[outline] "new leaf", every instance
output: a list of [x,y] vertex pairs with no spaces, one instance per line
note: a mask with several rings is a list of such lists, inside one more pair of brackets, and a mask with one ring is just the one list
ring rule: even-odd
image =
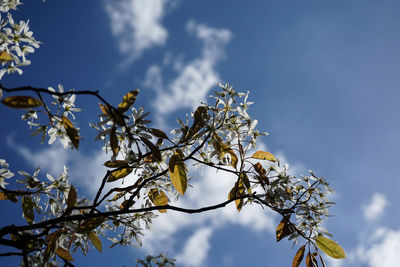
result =
[[316,240],[315,239],[317,245],[322,251],[328,255],[333,258],[340,259],[346,258],[346,255],[342,247],[339,245],[334,241],[320,235],[321,236],[318,236]]
[[2,100],[2,103],[7,106],[14,108],[25,109],[33,108],[37,107],[42,106],[42,102],[39,100],[35,98],[28,96],[11,96]]
[[169,171],[171,182],[174,188],[183,196],[187,188],[187,182],[186,167],[179,153],[175,153],[171,158],[169,162]]

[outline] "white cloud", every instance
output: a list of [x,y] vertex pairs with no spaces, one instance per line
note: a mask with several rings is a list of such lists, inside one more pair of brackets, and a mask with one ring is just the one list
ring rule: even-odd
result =
[[[207,26],[203,24],[199,24],[193,21],[189,21],[187,25],[187,30],[203,42],[202,53],[200,57],[193,60],[186,65],[182,63],[182,58],[178,56],[178,61],[175,62],[174,69],[179,71],[178,76],[165,86],[159,82],[162,78],[161,68],[157,66],[150,67],[147,73],[145,84],[146,87],[155,88],[157,95],[153,105],[154,109],[160,114],[166,114],[177,110],[181,108],[193,108],[199,105],[200,101],[204,101],[209,90],[219,82],[220,78],[215,69],[216,63],[223,58],[225,45],[231,40],[232,35],[230,31],[226,29],[218,29]],[[171,61],[167,57],[165,62]]]
[[379,228],[373,235],[368,245],[363,245],[359,246],[356,253],[359,261],[364,263],[371,267],[387,267],[400,266],[400,231],[395,231],[390,229],[384,228]]
[[207,254],[210,248],[209,239],[213,231],[213,229],[209,227],[205,227],[198,230],[189,238],[184,246],[182,253],[177,256],[177,261],[184,264],[186,266],[204,266],[203,264],[207,256]]
[[140,57],[145,50],[157,45],[164,45],[168,36],[168,32],[161,22],[165,14],[166,5],[168,4],[169,0],[108,0],[106,3],[105,8],[110,18],[112,34],[117,38],[120,52],[126,57],[126,63],[129,63]]
[[384,210],[388,203],[388,202],[384,194],[380,193],[374,193],[370,203],[367,205],[362,207],[364,213],[364,217],[369,221],[376,220],[383,214]]

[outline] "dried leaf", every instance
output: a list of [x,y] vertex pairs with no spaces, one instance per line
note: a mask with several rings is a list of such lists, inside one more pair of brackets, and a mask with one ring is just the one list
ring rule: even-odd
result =
[[[161,206],[168,205],[168,199],[165,193],[161,190],[156,189],[154,188],[149,191],[148,195],[152,203],[157,206]],[[161,212],[159,213],[164,213],[168,211],[165,209],[161,209],[157,211]]]
[[62,124],[65,130],[73,145],[77,150],[79,146],[79,142],[81,138],[79,135],[79,131],[74,128],[72,123],[67,117],[63,116],[62,117]]
[[169,162],[169,171],[171,182],[174,188],[183,196],[187,188],[187,180],[186,167],[182,159],[179,154],[180,153],[175,153],[171,158]]
[[35,98],[28,96],[11,96],[2,100],[2,103],[7,106],[14,108],[25,109],[33,108],[37,107],[42,106],[42,102],[39,100]]
[[129,167],[128,168],[124,168],[117,170],[113,171],[110,175],[107,180],[107,182],[112,182],[125,177],[130,174],[133,170],[133,168]]
[[71,255],[69,251],[60,247],[58,248],[57,249],[55,253],[57,254],[57,255],[65,260],[70,261],[74,261],[74,260]]
[[[240,179],[236,182],[234,186],[230,191],[228,195],[228,200],[244,195],[245,189],[242,178],[238,178]],[[236,207],[239,213],[244,203],[243,199],[236,199],[235,201]]]
[[8,193],[0,192],[0,200],[7,200],[7,199],[13,202],[18,202],[18,199],[16,194],[14,193]]
[[102,224],[105,220],[103,217],[94,217],[86,220],[78,227],[77,232],[80,233],[87,233],[95,229]]
[[251,156],[252,158],[266,160],[274,162],[276,161],[276,159],[273,154],[272,154],[269,152],[262,151],[258,151],[256,152]]
[[139,89],[138,89],[131,91],[124,95],[123,100],[118,106],[118,110],[123,113],[124,112],[126,112],[134,103],[139,92]]
[[305,252],[305,245],[303,245],[297,252],[294,258],[293,259],[292,263],[292,267],[296,267],[300,266],[301,263],[303,259]]
[[318,247],[325,253],[331,257],[337,259],[342,259],[346,258],[346,256],[345,252],[341,246],[334,241],[321,235],[319,235],[315,240]]
[[100,103],[98,103],[100,108],[104,115],[105,114],[107,115],[110,114],[108,106],[104,105]]
[[34,209],[34,204],[31,197],[29,196],[23,196],[22,202],[23,216],[26,220],[27,220],[28,224],[32,224],[34,220],[34,212],[33,207]]
[[102,252],[102,244],[100,239],[96,233],[92,231],[92,232],[89,233],[89,238],[93,244],[99,252]]
[[314,255],[309,252],[307,255],[306,260],[306,266],[309,267],[318,267],[318,264],[316,259]]
[[232,149],[231,150],[230,146],[222,142],[222,139],[216,134],[215,133],[212,140],[212,144],[214,148],[217,151],[219,159],[223,159],[226,153],[229,153],[231,157],[231,164],[229,164],[235,168],[236,168],[238,163],[238,159],[236,155]]

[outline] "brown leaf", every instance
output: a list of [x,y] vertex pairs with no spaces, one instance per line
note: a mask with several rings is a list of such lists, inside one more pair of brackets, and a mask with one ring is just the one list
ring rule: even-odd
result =
[[22,204],[23,214],[24,218],[27,220],[28,224],[32,224],[34,220],[34,212],[33,207],[34,209],[34,204],[31,197],[29,196],[24,196],[22,200]]
[[95,229],[102,224],[105,220],[104,218],[100,217],[94,217],[86,220],[80,225],[76,231],[76,232],[81,233],[87,233]]
[[316,259],[314,255],[309,252],[307,255],[306,260],[306,266],[309,267],[318,267],[318,264]]
[[74,260],[71,255],[69,251],[60,247],[58,248],[57,249],[55,253],[57,254],[57,255],[65,260],[70,261],[74,261]]
[[142,142],[148,147],[154,156],[156,161],[159,162],[162,160],[161,152],[160,151],[157,146],[156,146],[150,141],[146,138],[141,137]]
[[[236,182],[234,186],[230,191],[228,195],[228,200],[230,200],[234,198],[242,196],[245,192],[245,189],[242,178],[241,176],[237,182]],[[243,199],[236,199],[235,201],[236,207],[239,213],[244,203]]]
[[35,108],[36,107],[42,106],[42,102],[39,100],[35,98],[28,96],[11,96],[2,100],[2,103],[7,106],[14,108],[23,109]]
[[305,245],[303,245],[297,252],[294,258],[293,259],[292,263],[292,267],[296,267],[300,266],[301,263],[303,259],[305,252]]
[[164,139],[168,139],[167,140],[169,139],[165,132],[162,131],[162,130],[154,128],[151,128],[149,129],[151,134],[156,137]]
[[117,168],[125,166],[127,166],[128,162],[127,160],[114,160],[112,161],[106,161],[103,165],[110,168]]
[[18,202],[17,194],[13,193],[8,193],[0,192],[0,200],[7,200],[7,199],[13,202]]
[[103,113],[104,114],[108,115],[110,114],[109,107],[100,103],[98,103],[100,108]]
[[71,210],[70,209],[74,207],[76,203],[77,197],[76,189],[71,185],[68,195],[67,200],[67,211],[68,209],[70,214],[71,212]]
[[175,153],[171,158],[169,162],[169,171],[171,182],[174,188],[183,196],[187,188],[187,180],[186,167],[179,153],[175,151]]

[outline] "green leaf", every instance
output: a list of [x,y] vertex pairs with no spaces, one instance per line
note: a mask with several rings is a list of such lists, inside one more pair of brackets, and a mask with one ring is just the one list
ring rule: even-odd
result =
[[79,145],[79,142],[81,138],[79,135],[79,134],[78,130],[75,129],[72,123],[67,117],[63,116],[62,117],[62,124],[66,131],[66,132],[72,143],[75,148],[78,149]]
[[42,106],[42,102],[39,100],[35,98],[28,96],[11,96],[2,100],[2,103],[7,106],[14,108],[24,109],[33,108],[37,107]]
[[318,247],[325,253],[331,257],[337,259],[342,259],[346,258],[346,256],[345,252],[341,246],[339,245],[334,241],[321,235],[319,235],[316,240],[315,240]]
[[278,243],[279,241],[293,233],[295,230],[293,226],[291,226],[289,219],[289,217],[283,217],[283,218],[278,225],[276,231],[276,239]]
[[112,182],[120,179],[125,177],[130,174],[133,170],[133,168],[129,167],[128,168],[124,168],[117,170],[113,171],[110,175],[107,180],[107,182]]
[[140,90],[138,89],[131,91],[124,95],[123,100],[118,106],[118,110],[121,112],[125,112],[133,105]]
[[89,238],[98,251],[102,253],[102,244],[100,239],[96,233],[92,231],[92,232],[89,233]]
[[64,259],[65,260],[70,261],[74,261],[74,260],[71,255],[69,251],[60,247],[56,250],[56,252],[55,253],[60,257]]
[[262,151],[258,151],[256,152],[251,156],[252,158],[266,160],[274,162],[276,161],[276,159],[273,154],[272,154],[269,152]]
[[34,209],[34,204],[31,197],[29,196],[23,196],[22,203],[23,215],[29,224],[32,224],[34,220],[34,212],[33,207]]
[[[161,190],[159,190],[154,188],[149,191],[148,195],[152,203],[157,206],[161,206],[168,205],[168,199],[165,193]],[[161,212],[159,213],[164,213],[168,211],[165,209],[161,209],[157,211]]]
[[301,263],[303,259],[305,252],[305,245],[303,245],[297,252],[294,258],[293,259],[292,263],[292,267],[296,267],[300,266]]
[[187,180],[186,167],[179,153],[175,153],[171,158],[169,162],[169,171],[171,182],[174,188],[183,196],[187,188]]

